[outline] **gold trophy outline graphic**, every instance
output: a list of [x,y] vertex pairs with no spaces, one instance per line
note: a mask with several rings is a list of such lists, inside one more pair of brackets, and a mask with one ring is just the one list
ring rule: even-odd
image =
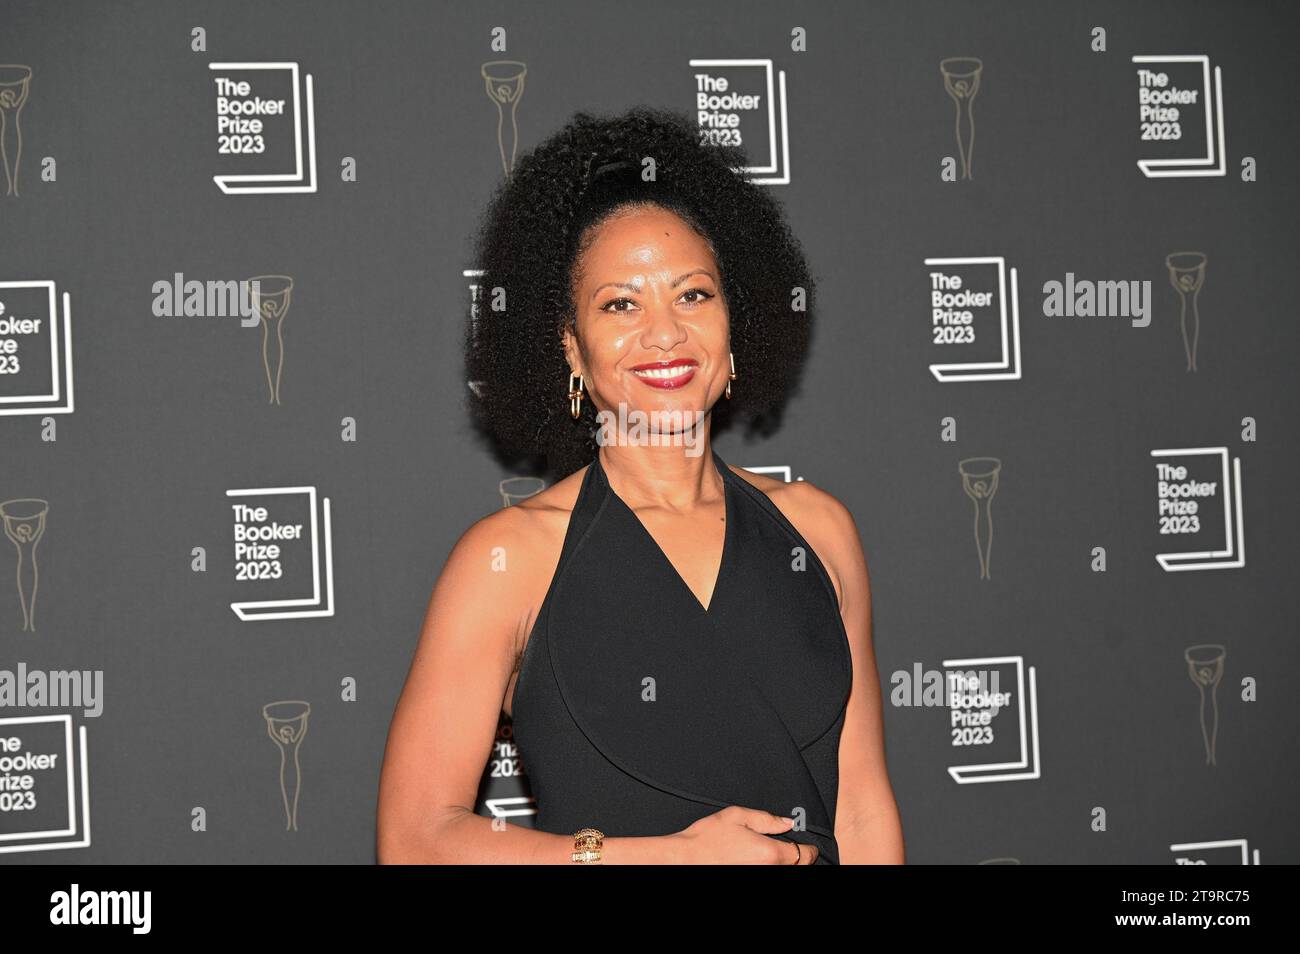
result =
[[299,758],[300,745],[306,733],[311,707],[308,702],[300,700],[283,700],[263,705],[262,710],[268,735],[277,746],[280,753],[279,783],[286,815],[286,830],[297,831],[297,814],[301,783],[301,774]]
[[[1202,735],[1206,753],[1206,765],[1216,765],[1216,748],[1218,721],[1217,689],[1223,677],[1226,648],[1220,644],[1200,644],[1187,648],[1184,652],[1189,678],[1197,686],[1200,696],[1199,716]],[[1207,726],[1207,687],[1209,691],[1209,721]]]
[[[497,137],[504,173],[508,177],[513,169],[518,143],[517,107],[524,91],[527,68],[523,62],[511,60],[496,60],[481,64],[481,73],[484,79],[486,94],[496,107],[498,116]],[[509,106],[509,131],[506,130],[506,106]]]
[[2,64],[0,68],[0,155],[3,159],[7,188],[6,195],[18,196],[18,175],[22,149],[22,137],[20,114],[29,97],[32,74],[32,67],[16,64]]
[[993,533],[991,513],[991,503],[998,486],[1001,467],[1000,459],[989,457],[974,457],[961,460],[958,466],[964,491],[974,504],[974,536],[980,563],[980,579],[990,579],[991,546]]
[[979,90],[983,64],[980,59],[972,57],[950,57],[941,61],[939,65],[946,91],[955,103],[955,133],[962,164],[962,179],[972,179],[972,159],[975,134],[973,114],[973,101]]
[[[283,323],[290,306],[294,282],[293,277],[286,275],[262,275],[249,279],[254,309],[260,318],[263,330],[262,357],[270,395],[268,403],[281,404],[280,391],[284,357]],[[274,324],[274,344],[271,343],[271,328]]]
[[[1165,259],[1170,282],[1178,294],[1180,302],[1180,323],[1187,361],[1187,372],[1197,371],[1196,357],[1199,334],[1199,293],[1204,284],[1207,257],[1204,253],[1192,251],[1170,253]],[[1189,296],[1192,325],[1192,331],[1189,339],[1188,330]]]
[[18,554],[16,573],[17,584],[24,621],[23,631],[35,631],[35,609],[39,578],[39,573],[36,558],[36,549],[44,534],[49,506],[48,501],[37,498],[16,498],[0,502],[0,512],[5,534],[14,544]]

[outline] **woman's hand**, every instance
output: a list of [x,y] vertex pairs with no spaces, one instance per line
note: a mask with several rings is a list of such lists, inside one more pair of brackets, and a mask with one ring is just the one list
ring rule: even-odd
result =
[[673,845],[678,864],[811,864],[818,858],[817,846],[789,842],[767,837],[791,830],[793,820],[763,811],[739,806],[729,806],[697,821],[681,831],[668,836]]

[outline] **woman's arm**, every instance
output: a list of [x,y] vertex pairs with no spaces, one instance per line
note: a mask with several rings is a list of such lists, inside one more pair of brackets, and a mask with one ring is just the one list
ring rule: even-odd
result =
[[853,668],[853,679],[839,746],[839,775],[835,827],[841,863],[902,864],[905,860],[901,821],[887,770],[880,685],[873,645],[870,579],[859,532],[850,510],[834,497],[819,490],[819,521],[840,593],[840,608],[850,646]]
[[[377,825],[378,863],[494,863],[571,864],[572,836],[532,830],[474,814],[475,798],[492,748],[519,641],[531,615],[529,582],[537,575],[539,517],[523,508],[505,508],[477,522],[458,540],[434,588],[415,655],[391,723],[381,775]],[[606,838],[601,861],[608,864],[672,863],[676,856],[676,841],[668,837]],[[547,571],[557,562],[553,553]],[[589,822],[599,829],[600,818]]]

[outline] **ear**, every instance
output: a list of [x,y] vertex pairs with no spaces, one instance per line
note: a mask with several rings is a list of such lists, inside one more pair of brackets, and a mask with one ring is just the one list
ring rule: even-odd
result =
[[570,369],[580,374],[582,373],[582,366],[577,341],[570,326],[566,324],[562,331],[562,337],[565,359]]

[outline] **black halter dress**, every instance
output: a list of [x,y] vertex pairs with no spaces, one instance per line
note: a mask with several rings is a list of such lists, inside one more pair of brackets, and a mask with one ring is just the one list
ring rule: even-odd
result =
[[701,604],[630,507],[613,492],[597,456],[584,476],[555,572],[524,653],[512,703],[514,735],[537,806],[534,828],[562,834],[593,826],[609,837],[667,835],[732,804],[802,819],[803,827],[769,837],[817,845],[820,864],[839,864],[834,824],[838,782],[838,747],[851,680],[851,656],[833,585],[813,550],[765,494],[733,473],[714,450],[712,455],[725,486],[726,528],[721,568],[708,609]]

